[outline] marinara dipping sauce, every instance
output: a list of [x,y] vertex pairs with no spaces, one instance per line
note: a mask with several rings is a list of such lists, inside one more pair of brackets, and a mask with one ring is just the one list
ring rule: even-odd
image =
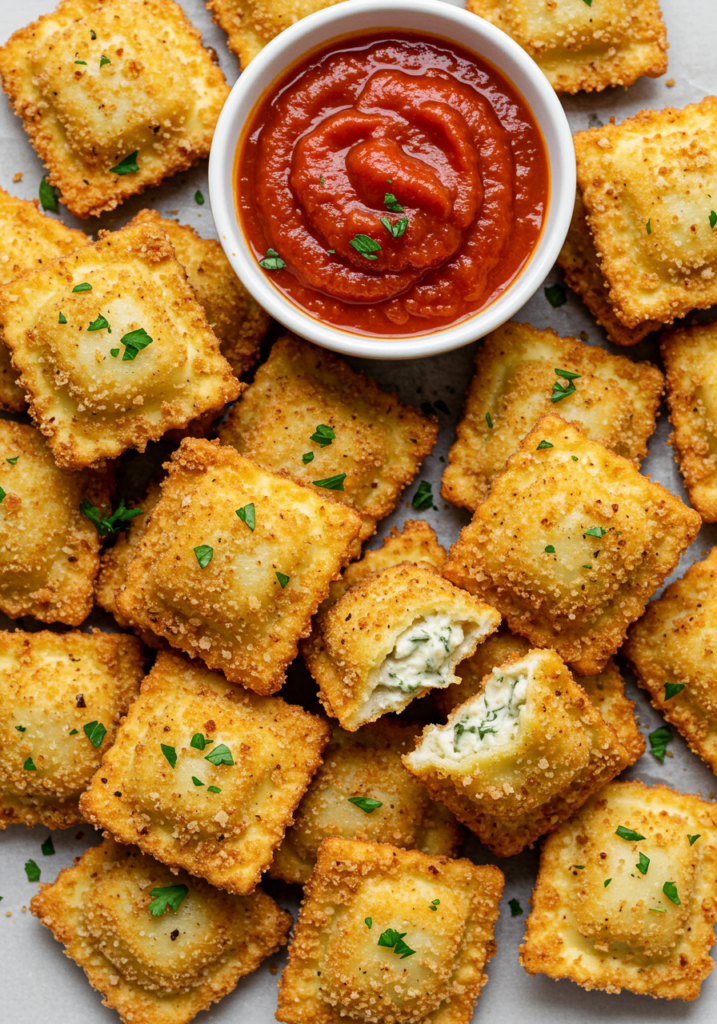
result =
[[549,173],[545,144],[526,102],[495,67],[450,42],[433,36],[383,31],[334,40],[293,67],[266,92],[253,112],[237,150],[236,174],[239,220],[258,261],[271,249],[278,253],[265,270],[276,287],[313,317],[358,334],[411,336],[433,332],[473,315],[500,295],[521,270],[538,243],[548,203]]

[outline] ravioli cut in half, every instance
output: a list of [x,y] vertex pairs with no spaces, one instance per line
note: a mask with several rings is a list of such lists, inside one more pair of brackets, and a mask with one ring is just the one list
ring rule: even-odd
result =
[[409,773],[401,762],[401,755],[411,749],[419,727],[382,719],[350,734],[337,726],[332,727],[332,740],[324,752],[324,761],[314,776],[296,812],[293,825],[289,828],[269,867],[269,876],[304,885],[312,875],[321,841],[332,836],[377,843],[388,843],[403,849],[417,849],[428,855],[453,856],[461,838],[461,829],[448,809],[430,798],[424,786]]
[[545,974],[553,979],[568,978],[587,989],[602,989],[613,994],[625,990],[658,998],[694,1000],[714,965],[709,952],[715,941],[717,869],[717,819],[713,804],[659,785],[651,788],[637,781],[611,783],[593,796],[575,816],[558,827],[545,841],[520,962],[530,975]]
[[467,10],[484,18],[516,40],[538,65],[557,93],[575,93],[581,90],[600,91],[611,86],[630,86],[641,76],[660,77],[667,69],[667,38],[666,29],[657,0],[598,0],[594,2],[570,0],[510,0],[468,0]]
[[[31,913],[64,945],[66,954],[84,970],[91,985],[103,995],[103,1004],[117,1011],[124,1024],[187,1024],[200,1012],[232,991],[240,978],[257,969],[262,961],[285,944],[292,917],[259,887],[250,895],[238,896],[223,892],[182,871],[173,872],[132,846],[121,846],[108,837],[98,846],[88,849],[73,867],[62,870],[53,884],[42,884],[30,904]],[[166,907],[160,914],[154,913],[159,904]]]
[[223,676],[174,652],[160,651],[154,664],[89,789],[81,799],[82,812],[96,827],[105,829],[120,842],[137,844],[143,852],[174,868],[182,868],[216,886],[241,895],[254,891],[321,760],[321,753],[331,737],[326,722],[276,697],[261,697],[228,682]]
[[483,969],[495,951],[494,928],[504,881],[503,873],[493,865],[477,866],[470,861],[433,857],[383,844],[328,838],[320,846],[315,871],[307,887],[280,986],[277,1019],[290,1024],[342,1024],[347,1018],[360,1024],[412,1024],[424,1020],[435,1024],[469,1024],[483,985],[488,979]]
[[[649,598],[673,570],[700,528],[701,518],[668,490],[642,476],[632,463],[610,451],[555,414],[542,418],[509,459],[503,472],[493,480],[491,491],[451,549],[444,577],[497,607],[511,631],[525,636],[533,646],[552,648],[580,675],[599,674],[619,647],[631,622],[640,617]],[[581,381],[562,379],[562,386],[580,391]]]
[[0,632],[0,831],[11,824],[41,825],[62,829],[84,820],[78,805],[79,797],[91,781],[113,739],[119,723],[139,691],[144,659],[138,638],[95,630],[88,634],[77,632]]
[[309,670],[320,687],[320,699],[328,712],[349,732],[386,714],[403,710],[412,700],[435,688],[447,687],[458,680],[454,669],[501,623],[497,610],[446,582],[429,569],[402,563],[365,578],[347,591],[340,600],[317,618],[315,632],[302,649]]
[[45,436],[59,466],[74,470],[103,464],[131,447],[143,452],[149,440],[157,440],[170,429],[182,427],[209,410],[221,411],[225,403],[237,397],[244,387],[235,378],[178,261],[166,232],[155,223],[141,223],[113,232],[65,257],[60,257],[0,289],[0,323],[22,386],[28,391],[31,414]]
[[557,407],[555,385],[562,386],[565,380],[555,369],[576,375],[577,390],[560,400],[560,412],[589,437],[640,466],[648,451],[647,442],[653,431],[665,380],[659,370],[647,361],[638,362],[611,354],[597,346],[584,345],[574,337],[561,338],[550,328],[539,330],[527,324],[509,322],[486,337],[475,355],[475,373],[466,398],[463,415],[457,427],[457,438],[448,454],[448,464],[443,475],[441,493],[446,500],[473,510],[484,500],[496,475],[504,469],[506,461],[541,417]]
[[138,627],[152,632],[259,694],[276,692],[283,684],[287,667],[296,656],[299,639],[310,632],[311,618],[346,561],[361,524],[357,513],[285,478],[264,471],[229,447],[199,439],[185,439],[170,461],[159,499],[136,545],[123,590],[116,591],[116,609]]
[[2,85],[31,142],[48,169],[49,183],[60,190],[60,200],[78,218],[101,214],[174,173],[185,170],[209,154],[213,133],[229,88],[210,51],[201,46],[201,36],[174,0],[124,0],[120,5],[102,0],[62,0],[55,10],[13,34],[0,50]]
[[484,680],[478,693],[452,711],[445,725],[428,725],[413,751],[402,758],[407,768],[426,785],[433,798],[440,800],[498,856],[515,855],[572,813],[633,760],[613,727],[606,722],[554,651],[533,650],[497,666]]

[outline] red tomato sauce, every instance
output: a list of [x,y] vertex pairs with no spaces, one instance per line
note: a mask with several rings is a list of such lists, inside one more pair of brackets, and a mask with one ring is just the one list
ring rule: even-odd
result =
[[374,335],[412,336],[434,332],[471,316],[498,297],[526,264],[540,237],[549,197],[549,167],[543,138],[525,101],[495,67],[473,54],[437,37],[385,31],[333,41],[294,66],[265,94],[252,113],[237,149],[236,171],[238,219],[258,261],[272,248],[287,266],[266,272],[274,286],[313,317],[353,332]]

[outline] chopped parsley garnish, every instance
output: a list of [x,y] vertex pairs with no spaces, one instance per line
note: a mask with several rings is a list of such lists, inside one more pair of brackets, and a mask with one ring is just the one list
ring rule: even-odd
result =
[[408,218],[404,216],[394,223],[391,223],[387,217],[384,216],[380,218],[380,222],[393,237],[398,238],[404,234],[408,224]]
[[287,585],[290,580],[290,577],[276,570],[275,575],[281,586],[282,590],[286,588]]
[[523,911],[522,907],[517,899],[514,898],[509,900],[509,905],[512,917],[514,917],[522,915]]
[[679,693],[685,688],[685,684],[676,684],[669,682],[665,682],[665,700],[668,700],[675,696]]
[[111,349],[110,350],[110,355],[114,358],[118,357],[119,352],[119,348],[113,348]]
[[590,564],[584,564],[580,567],[590,570],[592,570],[593,566]]
[[572,865],[571,866],[571,870],[584,870],[585,866],[586,865],[582,865],[574,864]]
[[335,254],[336,249],[328,249],[327,252],[327,254]]
[[687,836],[690,846],[694,845],[695,842],[699,839],[701,834],[691,835],[688,834]]
[[405,208],[397,201],[396,196],[392,193],[386,192],[384,196],[384,205],[387,210],[394,213],[403,213]]
[[664,763],[667,745],[673,737],[672,731],[666,725],[648,734],[651,752],[661,763]]
[[198,732],[192,736],[190,743],[190,747],[203,751],[206,746],[213,744],[215,741],[206,737],[202,733]]
[[77,59],[77,60],[74,61],[74,64],[85,65],[86,67],[87,63],[86,61]]
[[197,205],[204,205],[205,201],[203,194],[200,190],[197,190],[194,195],[194,199]]
[[27,727],[19,725],[15,726],[15,729],[20,732],[23,733],[25,732]]
[[95,748],[98,748],[101,744],[106,734],[107,730],[101,722],[93,721],[82,726],[85,734]]
[[320,185],[324,186],[324,176],[322,175],[320,175]]
[[165,887],[157,888],[150,891],[152,901],[149,906],[150,913],[154,916],[161,916],[169,906],[174,913],[177,912],[182,902],[188,894],[188,887],[182,884]]
[[213,786],[209,786],[208,788],[207,786],[207,791],[213,793],[221,793],[221,789],[219,787]]
[[615,833],[619,837],[627,841],[641,841],[645,839],[644,836],[635,831],[623,826],[618,826]]
[[2,487],[0,487],[0,503],[2,503],[2,502],[6,496],[6,493]]
[[192,775],[192,781],[195,787],[202,787],[206,784],[200,780],[196,777]]
[[302,461],[304,465],[306,465],[313,461],[314,457],[314,452],[307,452],[302,455]]
[[558,308],[566,303],[567,297],[565,288],[562,284],[556,283],[555,285],[544,287],[544,294],[553,308]]
[[583,536],[592,536],[600,538],[604,536],[608,532],[604,527],[599,526],[588,529]]
[[62,325],[63,324],[67,324],[67,319],[61,311],[59,314],[58,323]]
[[35,771],[37,770],[33,760],[30,755],[26,760],[23,765],[23,769],[27,771]]
[[54,187],[50,185],[46,177],[42,177],[39,189],[39,197],[41,206],[43,210],[49,210],[54,212],[58,212],[58,190]]
[[661,913],[666,913],[666,909],[664,908],[649,908],[650,912]]
[[611,882],[613,878],[609,878],[604,881],[604,887],[607,888]]
[[646,224],[646,231],[649,236],[652,232],[651,223],[651,219],[649,219]]
[[193,549],[199,565],[202,570],[207,567],[211,561],[213,556],[213,548],[208,545],[199,545]]
[[640,852],[639,855],[639,860],[635,867],[639,870],[642,875],[646,875],[649,867],[650,862],[650,858],[645,855],[644,853]]
[[44,856],[48,856],[55,855],[56,852],[54,846],[52,836],[48,835],[46,839],[41,845],[41,851]]
[[255,507],[254,503],[250,503],[236,510],[236,514],[241,521],[245,523],[248,528],[253,532],[255,529],[256,522],[255,517]]
[[546,440],[541,440],[539,444],[535,450],[541,450],[548,449],[554,447],[554,445]]
[[360,254],[369,260],[376,260],[377,256],[373,254],[383,249],[380,244],[365,234],[359,234],[349,241],[349,244]]
[[265,257],[259,260],[259,265],[265,269],[270,271],[284,269],[286,265],[285,261],[280,257],[277,251],[269,247]]
[[710,226],[713,230],[717,224],[717,211],[711,210],[709,217]]
[[16,465],[19,459],[19,456],[13,456],[15,457],[7,458],[5,461],[9,464],[13,466]]
[[662,891],[672,903],[679,906],[681,903],[675,883],[669,881],[664,883]]
[[486,413],[485,418],[487,424],[489,428],[489,429],[493,429],[493,421],[490,413]]
[[100,65],[100,69],[104,66],[112,63],[108,57],[107,57],[103,54],[102,56],[101,54]]
[[174,770],[177,760],[177,754],[176,750],[173,746],[165,744],[161,744],[161,749],[163,754],[170,765]]
[[429,906],[429,909],[433,911],[437,911],[437,908],[440,903],[440,899],[434,899]]
[[347,475],[346,472],[342,474],[338,474],[321,480],[312,481],[313,485],[336,491],[344,491],[344,481]]
[[139,352],[151,344],[153,340],[148,334],[144,328],[140,328],[124,335],[120,340],[121,344],[125,345],[125,350],[123,354],[122,361],[133,361]]
[[545,553],[549,553],[551,554],[555,553],[555,547],[552,545],[547,545],[544,550]]
[[571,455],[572,462],[573,461],[578,461],[578,457],[573,455]]
[[370,930],[372,926],[372,919],[371,917],[367,917],[366,919],[365,917],[365,923],[368,929]]
[[235,763],[230,750],[225,744],[221,744],[203,758],[216,766],[224,765],[233,766]]
[[111,333],[111,329],[107,320],[103,315],[99,315],[96,319],[89,324],[87,330],[90,332],[106,329]]
[[123,175],[138,172],[139,168],[136,159],[139,151],[135,151],[125,157],[115,166],[110,168],[110,172],[119,175]]
[[551,397],[551,402],[555,403],[576,392],[574,380],[580,378],[582,375],[569,371],[558,368],[555,368],[555,372],[558,377],[566,379],[568,383],[563,385],[559,380],[554,382]]
[[592,5],[592,0],[583,0],[584,4],[585,2],[587,6],[591,7]]
[[398,933],[397,930],[389,928],[380,935],[377,945],[380,946],[393,949],[394,953],[402,959],[414,954],[416,951],[412,949],[403,941],[406,933]]
[[369,814],[382,806],[382,802],[366,796],[350,797],[348,801],[366,813]]
[[316,428],[315,433],[310,436],[310,440],[316,443],[322,448],[331,445],[332,441],[336,438],[336,435],[332,428],[324,424],[318,424]]
[[79,734],[78,733],[78,730],[75,728],[73,728],[69,733],[70,736]]
[[141,508],[126,509],[124,499],[120,499],[119,505],[115,511],[108,515],[109,507],[101,511],[95,506],[90,503],[88,499],[83,499],[79,507],[80,513],[94,525],[100,537],[112,535],[126,529],[132,519],[144,512]]
[[30,859],[25,863],[24,867],[28,881],[31,882],[39,882],[41,875],[41,870],[34,860]]
[[85,292],[93,290],[93,286],[88,282],[82,282],[72,288],[72,293],[78,293]]
[[413,508],[419,510],[426,510],[433,507],[433,503],[432,486],[430,482],[423,480],[419,484],[411,503]]

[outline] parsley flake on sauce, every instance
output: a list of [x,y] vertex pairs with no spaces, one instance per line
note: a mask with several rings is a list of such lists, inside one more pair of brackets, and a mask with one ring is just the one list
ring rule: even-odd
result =
[[664,883],[662,891],[672,903],[679,906],[681,903],[675,883],[669,881]]
[[44,856],[48,856],[55,855],[56,852],[54,846],[53,840],[50,834],[46,839],[41,845],[41,851]]
[[650,743],[651,753],[662,763],[664,763],[667,745],[673,737],[672,731],[666,725],[648,734],[648,738]]
[[650,858],[645,855],[644,853],[640,852],[639,855],[639,861],[635,866],[642,875],[646,875],[649,867],[650,862]]
[[332,441],[336,438],[336,435],[332,428],[323,424],[318,424],[316,428],[315,433],[310,436],[310,440],[317,444],[322,448],[331,445]]
[[112,535],[126,529],[132,519],[139,515],[143,514],[143,510],[139,508],[129,509],[125,507],[124,499],[120,499],[117,509],[112,513],[107,515],[110,511],[109,507],[101,511],[87,499],[83,499],[79,507],[80,513],[94,525],[100,537]]
[[229,748],[225,744],[221,744],[203,758],[216,766],[223,765],[233,766],[235,762]]
[[31,756],[29,756],[26,760],[23,765],[23,769],[27,771],[36,771],[37,769]]
[[79,293],[83,292],[92,291],[92,285],[88,282],[82,282],[72,288],[72,293]]
[[358,234],[348,242],[357,252],[369,260],[376,260],[378,257],[374,254],[382,249],[380,244],[365,234]]
[[162,915],[169,906],[174,914],[177,912],[182,902],[188,894],[188,888],[185,884],[171,886],[156,888],[150,891],[150,895],[152,898],[149,908],[151,914],[156,917]]
[[645,837],[637,832],[624,826],[618,826],[615,833],[619,837],[627,841],[641,841],[645,839]]
[[[397,201],[396,196],[392,193],[386,192],[384,196],[384,206],[389,212],[398,213],[403,213],[405,208]],[[388,183],[392,183],[389,180]]]
[[369,815],[375,810],[382,806],[382,802],[366,796],[350,797],[348,801]]
[[139,167],[136,161],[138,152],[137,150],[122,159],[116,166],[110,168],[110,172],[119,175],[123,175],[138,172]]
[[519,916],[523,914],[523,910],[518,900],[514,898],[509,900],[509,905],[511,913],[511,917]]
[[214,740],[207,738],[202,733],[198,732],[191,737],[190,746],[193,748],[203,751],[205,747],[214,743]]
[[542,450],[552,448],[555,446],[546,440],[541,440],[539,444],[535,450]]
[[383,216],[379,219],[381,223],[394,238],[399,238],[404,234],[408,224],[408,218],[404,216],[394,223],[390,222],[387,217]]
[[161,749],[163,754],[170,765],[174,770],[177,760],[177,754],[176,750],[173,746],[165,744],[161,744]]
[[111,333],[111,329],[107,320],[103,315],[99,315],[96,319],[89,324],[87,330],[90,332],[107,329],[109,333]]
[[558,308],[567,302],[567,297],[565,287],[561,284],[557,283],[555,284],[544,288],[544,294],[553,308]]
[[279,270],[287,267],[285,262],[274,249],[268,248],[265,257],[259,260],[259,265],[266,270]]
[[376,945],[392,949],[394,953],[403,959],[415,954],[416,951],[412,949],[403,941],[406,933],[398,933],[397,930],[389,928],[381,934]]
[[95,748],[99,748],[106,734],[107,730],[101,722],[93,721],[84,725],[83,728],[84,733]]
[[320,480],[311,481],[316,486],[335,491],[344,491],[344,481],[347,475],[346,473],[342,473]]
[[46,177],[42,177],[39,188],[39,197],[41,206],[43,210],[49,210],[54,212],[58,212],[58,190],[54,187],[50,185]]
[[419,484],[411,503],[413,508],[419,510],[427,510],[433,508],[433,503],[432,486],[430,482],[423,480]]
[[211,561],[213,556],[213,548],[208,545],[199,545],[193,549],[199,565],[201,569],[205,569]]
[[255,529],[256,524],[255,515],[255,507],[254,503],[250,503],[236,510],[236,514],[241,521],[245,523],[252,533]]
[[41,870],[34,860],[30,859],[25,863],[24,868],[27,878],[29,882],[39,882],[41,875]]
[[290,577],[276,570],[275,574],[276,578],[281,586],[282,590],[286,588],[290,580]]
[[676,684],[669,682],[665,682],[665,700],[668,700],[672,698],[682,691],[685,687],[685,684]]
[[151,344],[153,340],[148,334],[144,328],[140,328],[124,335],[120,340],[121,344],[125,345],[125,350],[121,361],[133,361],[139,352]]

